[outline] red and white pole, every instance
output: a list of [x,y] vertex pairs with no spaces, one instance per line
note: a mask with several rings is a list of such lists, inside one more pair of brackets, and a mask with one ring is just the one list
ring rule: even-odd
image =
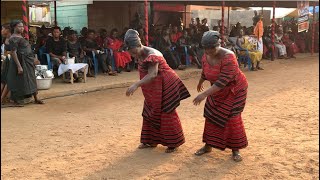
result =
[[221,45],[224,46],[224,13],[225,1],[222,1],[222,12],[221,27]]
[[272,44],[272,55],[271,60],[273,61],[275,58],[275,13],[276,1],[273,1],[273,11],[272,26],[272,36],[271,34],[272,38],[271,36]]
[[25,33],[26,31],[25,37],[28,41],[29,39],[29,34],[28,23],[28,19],[27,2],[26,0],[22,0],[22,4],[23,16],[22,16],[24,27]]
[[314,49],[315,47],[314,48],[315,42],[315,24],[316,26],[315,22],[316,24],[315,19],[315,10],[316,4],[315,6],[316,2],[314,0],[313,9],[313,13],[312,28],[312,42],[311,51],[311,55],[315,54],[314,53]]
[[149,45],[148,40],[148,33],[149,35],[148,30],[148,26],[149,28],[148,23],[148,1],[146,0],[144,2],[144,7],[145,21],[145,31],[146,35],[145,33],[146,46],[147,46]]

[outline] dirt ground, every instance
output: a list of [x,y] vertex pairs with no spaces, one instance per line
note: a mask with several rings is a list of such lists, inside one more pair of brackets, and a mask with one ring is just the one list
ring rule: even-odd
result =
[[244,161],[237,163],[232,161],[230,150],[223,151],[215,150],[211,153],[198,157],[192,154],[202,146],[202,135],[204,124],[203,111],[204,101],[198,108],[192,105],[193,98],[197,95],[196,88],[198,78],[192,78],[184,81],[193,96],[182,103],[178,110],[186,138],[186,143],[180,147],[178,151],[172,154],[164,153],[165,147],[161,146],[154,149],[138,150],[142,119],[141,115],[143,101],[142,90],[138,90],[131,99],[124,96],[126,89],[122,88],[47,100],[45,105],[29,105],[23,108],[6,108],[1,110],[1,180],[14,179],[22,180],[29,179],[56,179],[60,180],[69,179],[117,179],[121,180],[134,179],[239,179],[319,179],[319,61],[318,56],[301,59],[279,60],[265,64],[265,71],[251,72],[245,72],[249,82],[249,92],[246,106],[243,116],[249,143],[248,147],[241,151]]

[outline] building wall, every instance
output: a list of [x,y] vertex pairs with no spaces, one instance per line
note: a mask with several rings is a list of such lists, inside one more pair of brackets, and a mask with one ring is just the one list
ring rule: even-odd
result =
[[[57,5],[57,23],[62,29],[65,27],[70,27],[74,30],[75,30],[79,33],[82,28],[88,26],[88,21],[87,6],[86,4],[76,5],[72,5],[69,4],[65,5]],[[54,11],[53,2],[50,7],[52,22],[53,24],[54,22]]]
[[[237,22],[241,22],[242,26],[246,26],[249,27],[253,25],[253,23],[252,19],[254,15],[254,11],[252,10],[230,10],[229,17],[230,25],[233,25],[237,23]],[[191,18],[195,18],[199,17],[200,19],[207,18],[210,29],[212,29],[212,27],[217,25],[219,20],[221,20],[222,16],[222,14],[221,10],[211,9],[213,10],[196,10],[192,9]],[[264,26],[270,25],[270,11],[264,10],[263,14],[264,18],[263,23],[264,21]],[[224,17],[225,26],[227,26],[228,14],[228,10],[229,9],[225,8]]]
[[141,16],[142,21],[144,22],[144,6],[143,2],[122,2],[116,1],[118,2],[98,1],[94,1],[93,4],[88,5],[88,27],[97,31],[102,28],[103,28],[107,29],[108,33],[112,30],[110,29],[117,28],[121,33],[124,28],[129,26],[130,21],[134,19],[136,11],[137,12],[139,12]]
[[8,23],[12,22],[11,21],[11,20],[18,19],[22,20],[23,11],[22,10],[22,2],[20,1],[1,1],[1,24]]

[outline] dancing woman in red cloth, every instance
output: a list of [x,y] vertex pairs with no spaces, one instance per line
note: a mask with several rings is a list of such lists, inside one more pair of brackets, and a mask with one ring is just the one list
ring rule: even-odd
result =
[[190,95],[187,89],[178,76],[169,66],[163,56],[158,50],[151,48],[142,45],[137,31],[130,29],[125,33],[125,43],[131,56],[138,59],[139,65],[140,80],[129,87],[126,93],[127,96],[131,96],[136,91],[138,87],[141,87],[145,100],[142,114],[143,118],[143,123],[141,135],[141,144],[139,149],[155,147],[159,144],[168,147],[165,152],[170,153],[174,151],[185,142],[185,139],[179,117],[177,113],[176,108],[180,105],[180,101],[190,97]]
[[194,105],[198,105],[207,97],[204,110],[205,124],[203,136],[203,142],[206,144],[194,154],[199,156],[212,151],[212,147],[222,150],[226,148],[232,149],[232,156],[234,161],[241,161],[242,157],[240,156],[239,149],[245,148],[248,144],[244,126],[242,121],[241,114],[245,106],[248,84],[245,76],[240,70],[238,66],[237,60],[233,52],[227,49],[220,47],[220,42],[219,33],[216,31],[206,31],[203,36],[201,43],[205,50],[205,55],[203,56],[202,65],[203,71],[197,87],[198,92],[203,91],[203,84],[205,80],[210,81],[211,87],[197,96],[193,101]]

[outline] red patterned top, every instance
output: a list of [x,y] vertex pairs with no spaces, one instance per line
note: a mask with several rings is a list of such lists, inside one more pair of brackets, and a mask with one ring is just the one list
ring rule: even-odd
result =
[[207,60],[206,55],[203,56],[202,61],[202,65],[203,69],[202,74],[202,78],[209,81],[212,85],[214,84],[223,89],[207,97],[205,106],[204,117],[213,123],[223,127],[229,118],[235,116],[239,114],[243,111],[245,104],[248,84],[245,76],[240,70],[238,65],[237,60],[234,54],[225,54],[219,63],[213,66],[208,63]]
[[144,60],[139,63],[139,67],[140,79],[144,78],[148,73],[148,68],[151,63],[159,63],[158,68],[158,74],[156,78],[151,82],[142,86],[141,87],[143,94],[145,98],[144,107],[142,115],[145,119],[151,122],[155,128],[160,128],[161,114],[164,113],[170,113],[176,109],[180,105],[180,101],[189,97],[190,95],[187,89],[178,76],[175,71],[171,69],[164,58],[161,53],[155,50],[156,52],[155,54],[151,54]]

